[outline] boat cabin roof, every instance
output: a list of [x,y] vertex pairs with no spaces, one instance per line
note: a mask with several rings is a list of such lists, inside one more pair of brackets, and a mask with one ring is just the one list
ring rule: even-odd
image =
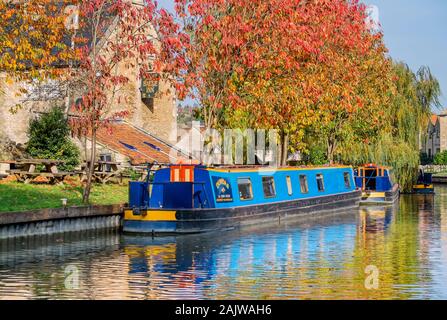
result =
[[289,171],[304,170],[327,169],[332,169],[352,168],[351,166],[341,165],[314,166],[292,166],[276,167],[257,165],[251,165],[229,166],[217,166],[209,167],[204,165],[186,164],[174,164],[169,167],[174,168],[185,167],[203,169],[214,172],[228,172],[226,173],[235,172],[248,172],[259,171],[259,170],[268,172],[269,171]]
[[374,164],[366,164],[358,167],[360,169],[364,169],[368,170],[368,169],[372,170],[381,169],[386,170],[390,170],[393,168],[386,166],[382,166]]

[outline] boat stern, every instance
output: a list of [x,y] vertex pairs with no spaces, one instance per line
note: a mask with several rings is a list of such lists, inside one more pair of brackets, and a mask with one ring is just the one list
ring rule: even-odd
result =
[[415,184],[417,185],[413,185],[413,193],[420,194],[434,194],[434,188],[433,184]]
[[151,234],[160,233],[177,233],[177,224],[176,211],[170,210],[139,209],[135,208],[128,208],[124,210],[123,232]]

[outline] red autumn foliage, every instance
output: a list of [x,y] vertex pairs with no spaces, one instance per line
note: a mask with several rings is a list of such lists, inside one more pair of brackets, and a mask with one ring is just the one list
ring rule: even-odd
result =
[[[184,56],[184,50],[188,45],[188,37],[182,33],[179,26],[171,15],[164,10],[158,8],[156,2],[152,0],[146,0],[144,5],[135,5],[131,1],[119,0],[94,0],[92,1],[79,1],[80,28],[75,39],[75,47],[78,53],[77,60],[77,66],[71,72],[72,89],[77,93],[80,98],[72,107],[71,125],[77,133],[90,136],[92,142],[91,167],[95,159],[96,133],[99,128],[106,127],[115,119],[126,117],[131,111],[125,108],[119,111],[112,111],[111,106],[119,104],[131,97],[126,96],[123,89],[132,81],[143,79],[156,82],[161,80],[170,82],[178,96],[183,96],[186,88],[180,78],[186,69],[186,60]],[[88,201],[91,182],[92,166],[88,173],[88,181],[84,194],[84,201]],[[138,76],[134,79],[133,74]]]

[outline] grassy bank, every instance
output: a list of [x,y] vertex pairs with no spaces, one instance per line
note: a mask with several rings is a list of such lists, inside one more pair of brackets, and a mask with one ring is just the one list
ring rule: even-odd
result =
[[[66,198],[69,206],[73,206],[82,205],[82,191],[80,187],[75,187],[66,185],[62,186],[38,185],[14,183],[9,183],[5,184],[0,184],[0,212],[22,211],[49,208],[55,208],[62,207],[62,203],[61,199]],[[117,204],[126,203],[128,198],[128,189],[127,184],[122,186],[109,184],[111,185],[96,185],[93,187],[90,199],[92,204],[98,205]]]

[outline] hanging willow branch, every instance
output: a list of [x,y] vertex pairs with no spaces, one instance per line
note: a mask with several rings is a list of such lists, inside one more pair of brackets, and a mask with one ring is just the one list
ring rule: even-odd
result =
[[364,163],[374,163],[391,166],[394,170],[396,181],[400,184],[402,191],[410,191],[417,176],[420,160],[419,147],[420,135],[426,131],[432,109],[440,107],[439,97],[441,93],[439,82],[431,73],[429,67],[422,67],[415,75],[405,63],[395,63],[393,67],[396,90],[391,104],[386,108],[388,117],[387,126],[384,126],[377,136],[367,143],[347,143],[341,149],[340,156],[343,161],[356,165]]

